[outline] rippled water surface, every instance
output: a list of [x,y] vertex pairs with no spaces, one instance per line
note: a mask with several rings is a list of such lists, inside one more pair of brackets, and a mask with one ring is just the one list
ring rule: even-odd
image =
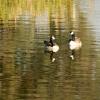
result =
[[[100,5],[99,7],[100,1],[98,0],[19,0],[0,0],[0,100],[100,100],[100,41],[100,25],[99,20],[100,22]],[[75,52],[75,59],[73,60],[70,59],[70,52],[68,48],[68,32],[72,30],[75,32],[78,37],[80,37],[83,44],[81,50]],[[49,35],[55,35],[56,41],[60,48],[60,50],[52,55],[44,52],[44,40],[49,40]],[[51,59],[55,58],[54,63]]]

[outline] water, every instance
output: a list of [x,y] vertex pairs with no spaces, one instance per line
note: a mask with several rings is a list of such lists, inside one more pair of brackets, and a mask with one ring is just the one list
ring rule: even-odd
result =
[[[6,1],[1,0],[2,4],[0,10],[0,100],[100,100],[100,70],[99,66],[100,66],[99,58],[100,60],[100,36],[99,21],[100,13],[99,8],[100,1],[98,0],[87,2],[87,0],[78,1],[70,2],[66,0],[56,0],[52,1],[46,0],[39,1],[31,0],[19,1],[17,0],[10,2],[12,0]],[[73,30],[77,33],[75,34],[80,37],[83,43],[82,49],[75,52],[75,60],[71,60],[69,56],[70,56],[70,52],[67,46],[68,35],[67,33],[71,30]],[[60,50],[52,56],[48,53],[44,53],[44,46],[43,41],[49,39],[50,34],[55,35],[57,44],[59,44]],[[52,58],[56,58],[54,62],[51,61]]]

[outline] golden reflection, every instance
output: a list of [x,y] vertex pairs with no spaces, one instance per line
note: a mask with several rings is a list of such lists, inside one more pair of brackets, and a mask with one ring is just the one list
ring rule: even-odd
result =
[[[42,0],[39,1],[35,0],[21,0],[23,1],[15,0],[16,1],[8,0],[4,0],[6,1],[0,0],[0,18],[5,20],[10,19],[16,19],[18,15],[24,14],[22,13],[29,11],[27,12],[34,16],[38,15],[36,14],[40,14],[45,10],[49,10],[47,11],[51,12],[51,9],[55,9],[56,13],[58,12],[56,11],[60,9],[58,8],[63,8],[63,6],[66,6],[71,3],[68,2],[71,0],[65,1],[67,0],[61,1],[63,0],[52,0],[54,1]],[[63,4],[67,3],[66,4],[66,5]],[[70,8],[72,8],[71,6]],[[69,9],[69,6],[68,7]]]

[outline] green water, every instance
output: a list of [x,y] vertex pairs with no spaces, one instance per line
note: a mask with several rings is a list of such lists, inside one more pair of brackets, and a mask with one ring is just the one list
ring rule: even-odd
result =
[[[95,0],[95,2],[88,0],[0,0],[0,100],[100,100],[100,85],[99,87],[100,79],[100,67],[99,69],[100,64],[99,59],[100,61],[100,37],[99,33],[100,31],[99,26],[100,26],[99,22],[100,12],[99,8],[100,0]],[[72,30],[75,32],[78,37],[80,37],[83,44],[81,50],[75,52],[75,59],[73,60],[70,59],[70,52],[67,46],[68,36],[68,32]],[[60,50],[52,56],[48,53],[44,53],[44,46],[43,41],[48,39],[51,34],[55,35],[56,41],[60,48]],[[54,62],[51,61],[51,58],[55,58]]]

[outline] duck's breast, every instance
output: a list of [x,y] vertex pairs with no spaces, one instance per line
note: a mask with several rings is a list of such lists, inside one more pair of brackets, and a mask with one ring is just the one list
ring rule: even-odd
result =
[[70,41],[69,46],[70,49],[72,50],[76,48],[76,42],[74,41]]
[[59,46],[58,45],[54,45],[52,48],[53,52],[57,52],[59,50]]

